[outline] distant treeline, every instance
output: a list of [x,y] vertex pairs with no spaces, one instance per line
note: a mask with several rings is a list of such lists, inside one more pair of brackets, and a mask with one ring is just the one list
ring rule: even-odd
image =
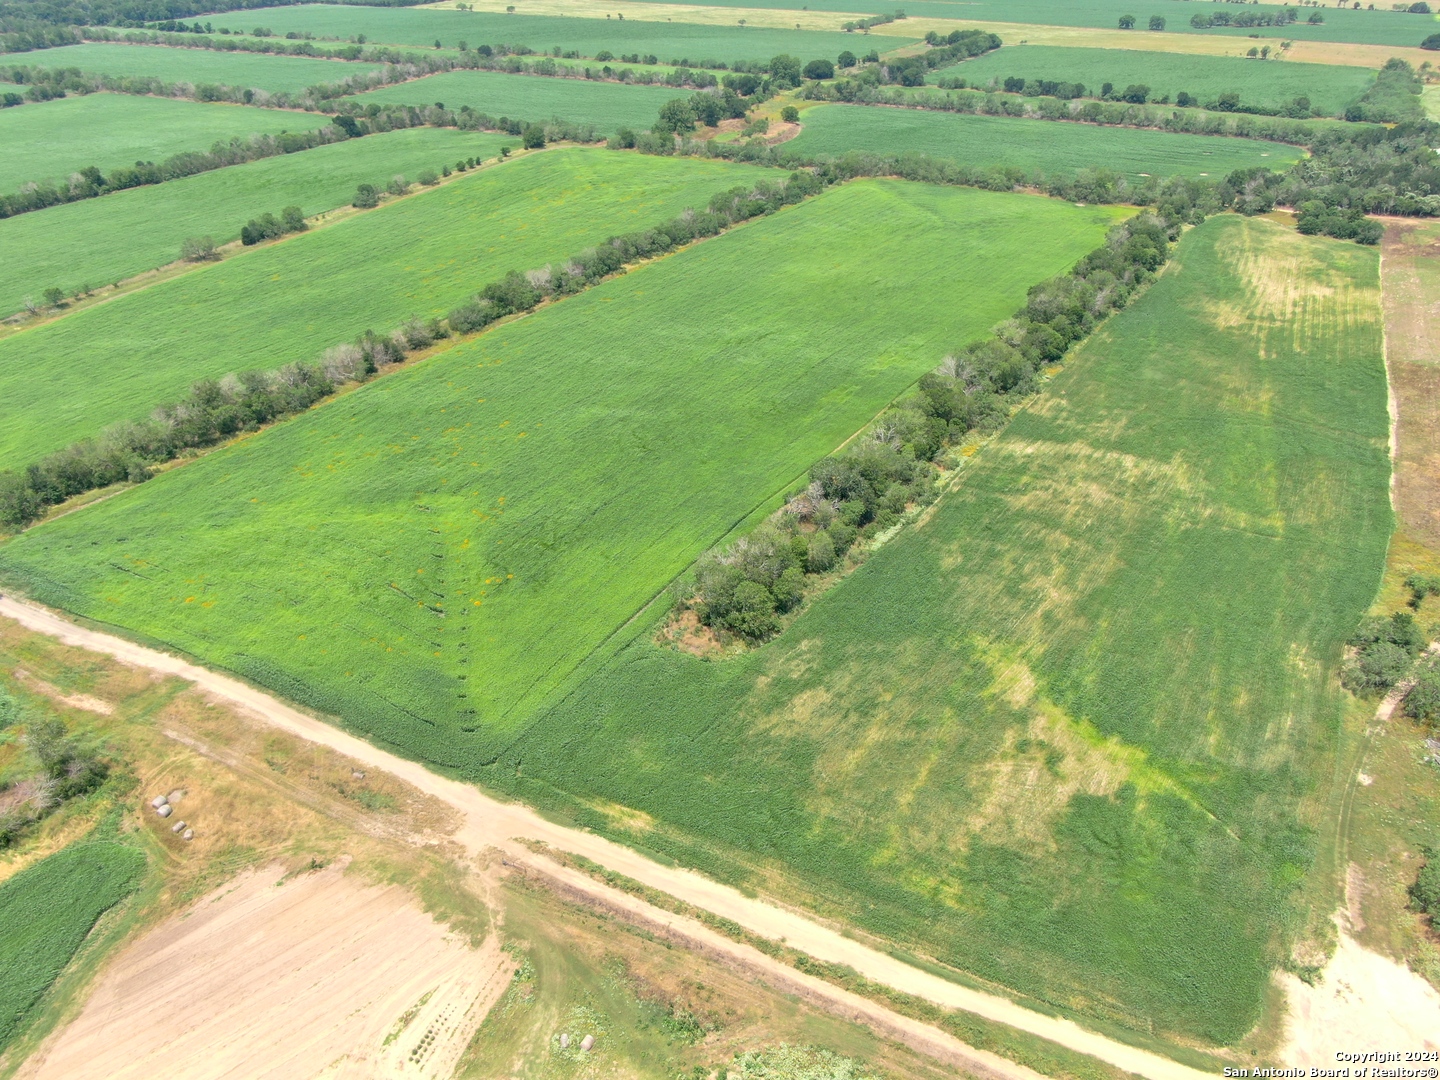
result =
[[807,594],[821,588],[855,545],[872,541],[900,522],[905,511],[934,499],[938,459],[973,432],[994,433],[1006,423],[1018,400],[1038,392],[1043,367],[1057,361],[1113,312],[1122,309],[1164,264],[1181,223],[1194,215],[1188,212],[1169,221],[1147,212],[1111,230],[1105,245],[1080,260],[1071,272],[1032,287],[1025,305],[990,338],[964,345],[918,382],[917,390],[892,406],[849,448],[814,465],[807,485],[761,526],[722,552],[710,553],[697,562],[693,588],[680,587],[677,610],[693,609],[702,624],[752,643],[763,641],[781,629],[781,615],[796,608]]
[[763,182],[717,194],[703,211],[690,210],[653,228],[615,236],[568,259],[523,273],[515,272],[489,284],[443,320],[414,317],[393,333],[381,334],[368,330],[351,343],[334,346],[315,364],[294,363],[274,371],[255,371],[197,382],[183,401],[157,409],[148,420],[115,425],[96,439],[81,440],[20,471],[0,472],[0,527],[19,529],[40,518],[47,509],[79,494],[124,481],[139,483],[151,478],[155,466],[312,407],[345,384],[363,382],[383,368],[454,333],[474,333],[509,315],[531,311],[545,300],[573,294],[640,261],[801,200],[822,190],[826,181],[803,170],[780,182]]

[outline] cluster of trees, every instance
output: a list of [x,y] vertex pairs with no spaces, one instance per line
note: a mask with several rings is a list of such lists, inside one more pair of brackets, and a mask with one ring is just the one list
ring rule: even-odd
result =
[[326,145],[349,137],[344,130],[331,125],[309,132],[288,133],[276,136],[262,135],[216,143],[210,151],[180,153],[159,163],[143,162],[111,170],[107,177],[93,166],[80,169],[63,184],[27,184],[19,192],[0,196],[0,219],[56,205],[95,197],[135,187],[155,184],[228,166]]
[[[189,18],[261,6],[253,0],[0,0],[0,29],[8,29],[12,23],[23,21],[63,26],[141,26],[157,20]],[[415,0],[365,0],[368,6],[410,6]],[[304,0],[265,0],[263,7],[283,6]]]
[[[1089,97],[1104,102],[1117,102],[1136,105],[1170,105],[1170,94],[1152,96],[1152,88],[1145,84],[1128,84],[1121,88],[1110,82],[1103,83],[1097,92],[1080,83],[1012,76],[993,81],[986,87],[973,87],[975,91],[996,90],[1031,98],[1043,97],[1066,101]],[[1179,91],[1173,104],[1183,108],[1204,108],[1220,112],[1284,117],[1302,119],[1321,116],[1308,97],[1298,96],[1288,103],[1278,106],[1248,104],[1243,102],[1238,91],[1220,93],[1212,100],[1203,103],[1189,92]],[[967,85],[964,78],[944,77],[936,84],[943,90],[965,90]]]
[[1040,373],[1133,296],[1164,263],[1179,223],[1145,213],[1111,231],[1105,246],[1087,255],[1072,271],[1031,288],[1026,305],[989,338],[965,346],[920,380],[918,391],[885,412],[856,446],[821,461],[810,472],[809,484],[767,522],[723,552],[709,554],[697,563],[694,586],[682,599],[679,607],[693,609],[702,624],[755,644],[779,631],[783,614],[795,608],[821,578],[843,562],[854,544],[871,540],[900,521],[907,508],[924,505],[934,497],[937,459],[976,430],[991,434],[1005,424],[1017,400],[1038,391]]
[[250,219],[241,231],[242,245],[251,246],[292,233],[307,231],[309,227],[300,206],[293,206],[284,207],[279,218],[270,213],[266,213],[257,218]]
[[1355,652],[1342,668],[1341,683],[1359,696],[1389,691],[1410,673],[1416,658],[1426,649],[1427,641],[1411,612],[1401,611],[1386,617],[1375,617],[1364,619],[1348,643]]
[[[1239,27],[1243,28],[1293,25],[1298,21],[1298,12],[1287,6],[1278,11],[1259,12],[1246,10],[1234,14],[1219,7],[1212,14],[1195,14],[1190,21],[1190,25],[1197,29],[1206,29],[1214,27]],[[1318,11],[1309,16],[1309,21],[1313,24],[1323,23],[1323,18]]]
[[158,409],[148,420],[118,425],[105,431],[98,439],[83,440],[50,455],[20,472],[0,472],[0,526],[19,529],[40,517],[48,508],[76,495],[122,481],[142,482],[150,478],[153,466],[275,419],[302,411],[334,391],[337,382],[354,376],[354,368],[327,360],[327,366],[293,364],[274,372],[257,371],[196,383],[185,401]]
[[100,787],[109,775],[109,765],[91,748],[83,746],[68,733],[63,721],[51,715],[28,715],[14,698],[0,689],[0,732],[24,724],[25,741],[35,772],[0,785],[0,796],[8,795],[6,809],[0,812],[0,851],[14,844],[26,829],[52,812],[66,801],[89,793]]
[[1409,63],[1399,58],[1391,58],[1381,69],[1374,84],[1358,99],[1345,109],[1345,119],[1353,122],[1402,123],[1423,119],[1424,113],[1421,98],[1424,88],[1422,80]]
[[1369,245],[1378,244],[1383,236],[1384,225],[1375,219],[1366,217],[1362,209],[1356,208],[1329,207],[1321,200],[1307,200],[1298,206],[1297,229],[1304,235],[1324,235],[1340,239],[1354,240],[1358,243]]
[[867,32],[874,26],[889,24],[906,18],[904,11],[897,9],[893,15],[877,15],[842,23],[842,29],[849,34],[856,31]]

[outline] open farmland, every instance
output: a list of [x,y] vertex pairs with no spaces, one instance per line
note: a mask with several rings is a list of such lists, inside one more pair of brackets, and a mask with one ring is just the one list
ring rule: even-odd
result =
[[[226,13],[215,17],[216,24],[239,30],[262,26],[281,34],[291,31],[309,32],[320,38],[347,40],[363,33],[373,43],[433,47],[438,40],[444,46],[492,44],[526,45],[540,53],[557,47],[593,58],[598,52],[654,54],[663,62],[685,59],[696,65],[702,61],[765,60],[784,52],[808,61],[820,57],[832,58],[855,43],[855,36],[839,31],[814,31],[664,21],[646,22],[634,18],[616,19],[536,16],[519,13],[346,6],[309,4]],[[877,43],[895,49],[922,36],[888,37]]]
[[964,969],[1055,1004],[1115,1018],[1133,1027],[1229,1043],[1256,1023],[1273,964],[1284,957],[1314,839],[1299,811],[1346,704],[1334,678],[1343,643],[1375,594],[1389,535],[1387,424],[1375,253],[1293,233],[1267,221],[1224,216],[1189,232],[1165,276],[1078,352],[1041,398],[967,464],[929,522],[897,538],[811,607],[776,642],[735,659],[709,662],[650,644],[646,632],[539,718],[483,775],[487,782],[718,874],[777,888]]
[[0,244],[11,261],[12,271],[0,281],[0,317],[18,311],[25,298],[39,298],[46,288],[60,287],[69,295],[81,288],[106,285],[175,261],[185,238],[209,235],[219,244],[235,240],[247,219],[298,204],[308,217],[349,203],[362,181],[381,187],[398,173],[412,178],[421,171],[454,164],[460,158],[497,156],[502,145],[518,146],[518,140],[504,136],[439,128],[411,128],[355,139],[63,205],[0,220]]
[[74,844],[24,870],[0,884],[0,1016],[0,1049],[5,1046],[28,1017],[33,1008],[71,959],[100,916],[134,890],[146,861],[139,849],[114,843],[92,841]]
[[605,642],[696,556],[846,438],[958,341],[971,340],[1014,309],[1031,283],[1065,270],[1125,212],[1028,196],[859,180],[591,289],[93,508],[26,533],[5,546],[0,558],[6,576],[52,601],[157,638],[328,711],[408,752],[472,771],[499,751],[541,697]]
[[349,99],[363,103],[426,106],[439,103],[452,110],[466,105],[493,117],[504,116],[542,122],[555,118],[581,124],[590,124],[607,134],[624,125],[643,130],[653,124],[662,104],[690,92],[663,86],[626,85],[621,83],[479,71],[452,71],[378,89]]
[[19,467],[74,440],[94,436],[112,422],[142,418],[155,406],[179,399],[195,379],[319,358],[325,349],[370,329],[387,332],[412,315],[439,316],[497,277],[563,257],[616,233],[644,227],[707,200],[711,193],[770,173],[719,162],[649,158],[598,150],[560,149],[514,160],[370,212],[242,254],[0,340],[0,466]]
[[1026,46],[1022,48],[1005,48],[945,69],[937,70],[930,82],[942,77],[964,78],[969,86],[1002,86],[1006,78],[1042,79],[1084,84],[1089,96],[1099,96],[1103,84],[1112,83],[1118,92],[1135,83],[1149,86],[1152,100],[1167,95],[1172,102],[1182,90],[1202,102],[1213,101],[1226,92],[1238,92],[1241,103],[1277,108],[1291,103],[1296,97],[1308,97],[1313,107],[1328,115],[1338,115],[1375,82],[1374,73],[1362,68],[1327,65],[1107,49]]
[[157,46],[89,42],[45,51],[42,58],[45,67],[76,67],[85,72],[116,76],[144,76],[158,78],[168,83],[213,84],[252,88],[274,93],[296,94],[313,85],[332,82],[382,69],[383,65],[302,57]]
[[116,167],[133,165],[137,160],[160,161],[179,152],[208,149],[217,141],[259,133],[311,130],[329,121],[324,115],[242,106],[104,93],[99,93],[0,110],[0,144],[6,151],[0,158],[0,191],[11,192],[28,182],[62,181],[83,167],[97,166],[103,173]]
[[1013,118],[870,106],[818,105],[801,113],[803,130],[787,147],[807,155],[840,155],[853,149],[889,154],[916,152],[969,165],[1020,169],[1052,176],[1103,167],[1129,176],[1158,175],[1222,178],[1233,170],[1263,166],[1281,170],[1302,156],[1297,147],[1257,140]]

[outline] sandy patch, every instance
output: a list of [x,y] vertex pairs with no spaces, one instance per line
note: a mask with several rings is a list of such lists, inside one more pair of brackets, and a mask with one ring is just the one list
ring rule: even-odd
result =
[[73,708],[108,716],[113,713],[114,707],[111,703],[91,695],[79,694],[67,695],[60,689],[34,676],[20,668],[15,668],[12,673],[15,679],[26,687],[55,701]]
[[340,865],[283,880],[281,867],[243,874],[133,943],[104,972],[78,1017],[50,1038],[19,1075],[36,1078],[122,1080],[157,1076],[275,1078],[448,1077],[478,1025],[508,983],[511,966],[492,935],[476,950],[416,907],[408,892],[399,886],[370,886],[345,876]]
[[1277,1059],[1286,1066],[1335,1066],[1335,1051],[1440,1049],[1440,993],[1419,976],[1399,964],[1362,947],[1342,930],[1337,951],[1325,968],[1322,979],[1313,988],[1292,975],[1279,975],[1291,1005],[1285,1043]]

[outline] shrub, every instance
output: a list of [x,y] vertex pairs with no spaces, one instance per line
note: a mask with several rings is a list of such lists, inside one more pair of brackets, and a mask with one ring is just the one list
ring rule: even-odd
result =
[[835,67],[833,63],[826,59],[818,59],[810,61],[805,67],[803,73],[805,78],[815,80],[826,80],[834,77]]
[[781,118],[782,122],[791,123],[798,122],[799,118],[799,110],[795,106],[787,105],[782,108],[781,113]]
[[1166,26],[1166,19],[1162,16],[1150,16],[1148,24],[1149,31],[1164,31]]
[[1406,696],[1404,705],[1406,715],[1431,727],[1440,728],[1440,669],[1434,662],[1423,665],[1420,670],[1415,684]]
[[1356,694],[1368,694],[1389,690],[1407,674],[1415,658],[1425,646],[1425,638],[1409,612],[1397,612],[1390,616],[1365,619],[1348,643],[1357,651],[1341,672],[1341,683]]
[[1440,852],[1427,847],[1422,847],[1421,852],[1427,860],[1418,873],[1416,881],[1409,890],[1413,906],[1420,911],[1431,916],[1433,926],[1435,917],[1440,916]]
[[377,188],[370,184],[363,183],[358,186],[357,191],[352,203],[355,208],[368,209],[378,206],[379,201]]
[[195,262],[211,260],[218,258],[215,242],[210,236],[188,238],[182,243],[181,256],[184,261]]
[[[1419,47],[1426,50],[1435,51],[1440,51],[1440,33],[1436,33],[1428,36],[1421,42]],[[14,95],[7,95],[7,97]]]
[[546,144],[546,138],[545,129],[540,125],[531,123],[525,126],[521,132],[522,144],[524,148],[529,149],[543,148]]
[[404,176],[398,174],[393,176],[387,185],[386,190],[389,194],[397,196],[402,196],[408,193],[409,185]]

